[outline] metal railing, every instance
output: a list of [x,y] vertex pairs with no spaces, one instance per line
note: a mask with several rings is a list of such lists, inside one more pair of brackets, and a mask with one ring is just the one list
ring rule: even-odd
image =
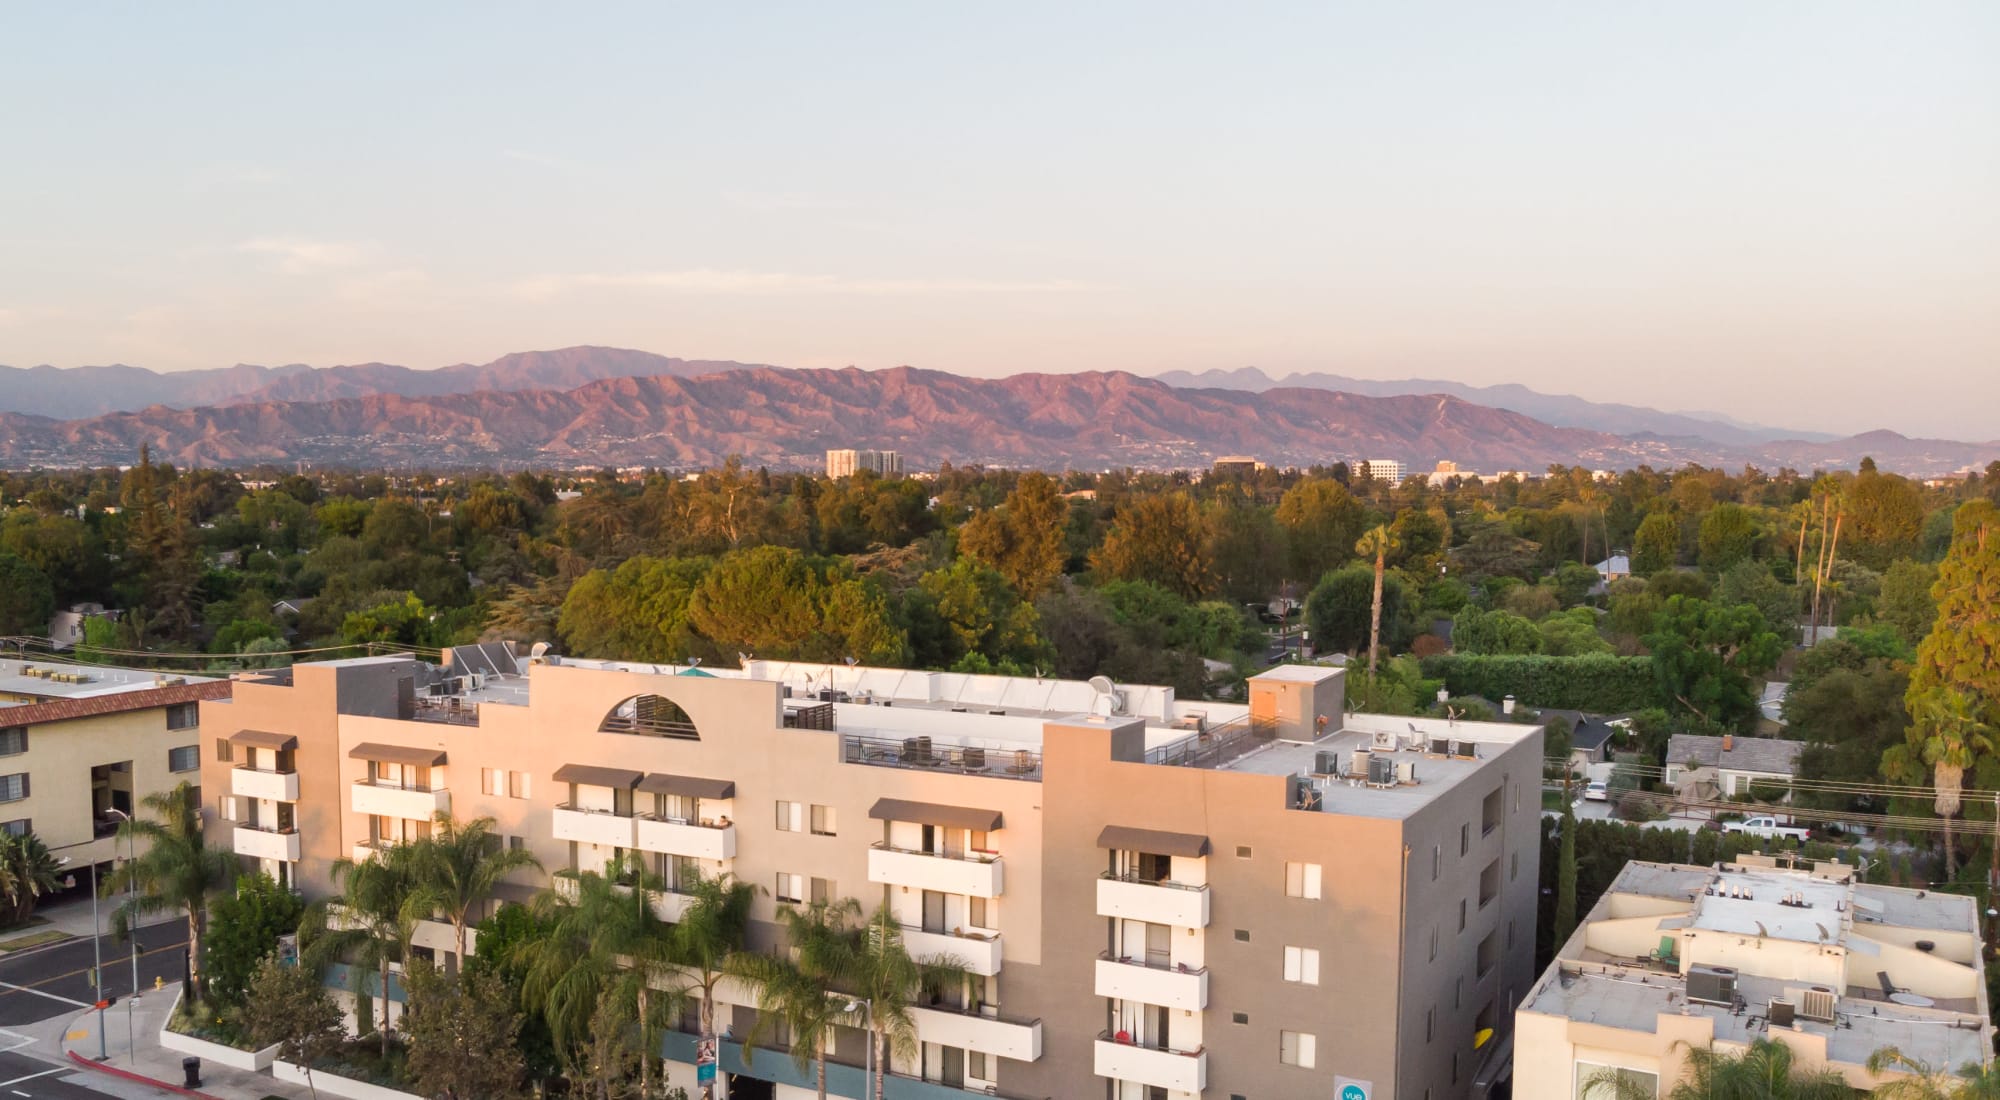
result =
[[1116,1032],[1106,1029],[1097,1036],[1098,1041],[1115,1043],[1163,1053],[1192,1058],[1202,1056],[1205,1052],[1205,1047],[1199,1047],[1190,1051],[1170,1047],[1162,1043],[1149,1042],[1137,1039],[1124,1032]]
[[873,849],[947,860],[990,864],[998,862],[1002,857],[997,853],[969,850],[957,855],[900,847],[884,842],[876,842],[870,845]]
[[633,814],[636,819],[671,825],[679,825],[718,830],[733,828],[734,822],[726,818],[714,820],[699,820],[675,817],[657,812],[647,812]]
[[694,740],[699,740],[699,735],[695,725],[691,722],[649,717],[630,717],[615,715],[605,718],[600,727],[600,732]]
[[1197,976],[1207,973],[1207,967],[1190,967],[1185,964],[1177,964],[1169,962],[1156,962],[1140,957],[1117,955],[1109,951],[1103,951],[1098,956],[1101,961],[1107,961],[1156,971]]
[[1246,715],[1147,751],[1143,762],[1155,765],[1202,768],[1217,768],[1276,738],[1278,729],[1277,720]]
[[927,736],[896,738],[851,734],[841,734],[842,758],[845,763],[1036,781],[1041,779],[1042,757],[1039,751],[1027,748],[997,748],[936,744]]
[[429,784],[399,783],[373,778],[361,778],[353,781],[353,786],[363,786],[381,790],[394,791],[404,791],[428,794],[444,792],[447,787]]
[[458,696],[433,697],[419,696],[413,700],[412,720],[458,725],[479,726],[479,704],[466,701]]
[[1206,884],[1188,884],[1166,879],[1153,879],[1141,876],[1135,872],[1107,872],[1100,873],[1101,879],[1133,884],[1199,892],[1210,889]]

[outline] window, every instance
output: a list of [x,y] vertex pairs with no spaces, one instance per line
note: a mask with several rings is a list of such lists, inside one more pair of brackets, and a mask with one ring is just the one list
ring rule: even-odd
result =
[[1249,1014],[1242,1012],[1232,1012],[1231,1017],[1232,1024],[1237,1025],[1249,1025]]
[[1441,846],[1434,844],[1433,853],[1432,880],[1436,881],[1439,877],[1441,869]]
[[805,876],[780,872],[776,876],[775,897],[779,902],[804,903],[808,887]]
[[814,903],[832,903],[838,900],[838,892],[834,879],[815,877],[810,880],[810,887],[809,900]]
[[169,706],[166,710],[166,721],[168,730],[179,730],[195,728],[199,723],[198,704],[191,702]]
[[1516,927],[1514,919],[1508,920],[1506,947],[1511,950],[1514,946]]
[[517,835],[511,835],[507,837],[507,845],[509,849],[517,851],[525,849],[525,838]]
[[1519,864],[1518,852],[1510,854],[1509,875],[1509,881],[1517,880]]
[[[1656,1074],[1643,1071],[1579,1061],[1575,1065],[1574,1095],[1580,1100],[1587,1096],[1601,1096],[1614,1094],[1629,1095],[1635,1094],[1653,1096],[1658,1095],[1658,1079]],[[1590,1089],[1590,1085],[1600,1077],[1633,1087],[1629,1089],[1607,1088],[1603,1085]]]
[[966,1071],[968,1077],[979,1080],[991,1080],[992,1076],[988,1063],[988,1055],[982,1052],[974,1051],[968,1051],[966,1055],[967,1060]]
[[27,773],[16,773],[0,777],[0,802],[21,800],[29,796],[29,777]]
[[500,773],[491,768],[481,768],[480,772],[481,784],[481,793],[487,795],[502,795]]
[[1434,1038],[1435,1012],[1434,1005],[1427,1009],[1426,1018],[1426,1042],[1431,1042]]
[[810,809],[810,832],[815,835],[824,836],[836,836],[836,815],[833,807],[813,804]]
[[215,746],[214,759],[220,763],[233,763],[233,745],[227,738],[215,738]]
[[1462,824],[1460,837],[1461,843],[1461,856],[1469,855],[1470,824]]
[[1287,862],[1285,866],[1286,870],[1286,896],[1318,901],[1321,897],[1321,865],[1314,863]]
[[805,808],[803,804],[781,800],[776,802],[776,829],[781,832],[805,832]]
[[530,797],[530,778],[529,773],[522,771],[507,771],[508,796],[517,799],[526,799]]
[[219,796],[218,801],[217,812],[219,820],[226,821],[238,821],[239,801],[235,796]]
[[1500,955],[1497,932],[1492,932],[1483,938],[1477,949],[1477,976],[1483,978],[1497,965]]
[[1496,787],[1482,802],[1482,836],[1489,834],[1498,827],[1504,812],[1503,789]]
[[198,744],[168,749],[168,769],[172,772],[182,772],[199,770],[200,764]]
[[1483,869],[1480,879],[1479,906],[1483,909],[1496,897],[1500,889],[1499,861],[1497,857]]
[[1248,859],[1252,858],[1253,850],[1251,846],[1243,845],[1238,845],[1235,850],[1236,857],[1240,859]]
[[1234,932],[1234,937],[1237,942],[1250,942],[1251,938],[1250,931],[1243,929],[1236,929]]
[[1280,1060],[1282,1064],[1310,1069],[1315,1067],[1316,1042],[1314,1034],[1288,1031],[1280,1031]]
[[0,822],[0,831],[15,837],[25,836],[32,833],[32,821],[29,817]]
[[1439,937],[1438,927],[1434,924],[1430,931],[1430,937],[1428,961],[1436,961]]
[[1318,949],[1287,946],[1284,949],[1284,969],[1283,980],[1287,982],[1308,985],[1319,985],[1319,953]]
[[1461,898],[1459,905],[1459,932],[1462,933],[1466,930],[1467,922],[1468,905],[1466,899]]
[[28,747],[28,730],[24,727],[12,727],[0,731],[0,755],[16,755],[27,752]]

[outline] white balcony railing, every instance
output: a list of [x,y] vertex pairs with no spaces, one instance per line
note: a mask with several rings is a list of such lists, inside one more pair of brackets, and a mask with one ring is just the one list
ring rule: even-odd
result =
[[915,1024],[919,1041],[961,1048],[994,1056],[1029,1061],[1038,1060],[1042,1052],[1042,1025],[1040,1020],[1019,1020],[977,1010],[963,1011],[933,1007],[912,1007],[910,1013]]
[[735,858],[737,849],[737,835],[734,823],[720,824],[699,823],[645,815],[636,818],[636,836],[634,846],[643,851],[718,861]]
[[969,973],[980,976],[994,976],[1000,972],[1002,961],[1002,938],[998,932],[988,933],[969,930],[957,932],[933,932],[906,925],[903,930],[904,947],[910,955],[921,960],[952,958],[965,967]]
[[366,815],[429,821],[438,813],[449,814],[451,805],[449,791],[443,788],[431,789],[400,787],[363,779],[352,784],[351,807],[354,812]]
[[580,809],[572,805],[562,805],[552,811],[552,829],[555,839],[609,847],[635,848],[635,819],[629,815],[621,815],[608,811]]
[[296,830],[280,831],[250,825],[238,824],[233,831],[233,850],[239,855],[285,862],[298,862],[301,854],[301,837]]
[[284,802],[298,802],[300,797],[299,778],[297,773],[252,768],[247,765],[239,765],[231,769],[231,794],[243,798]]
[[1003,863],[999,856],[986,853],[974,853],[961,857],[896,848],[878,842],[870,848],[868,865],[870,882],[988,898],[1000,897],[1003,887]]
[[1210,890],[1206,885],[1194,886],[1168,881],[1153,881],[1107,874],[1099,878],[1097,894],[1097,916],[1138,920],[1179,927],[1205,928],[1210,922]]
[[1205,1050],[1181,1051],[1119,1039],[1113,1033],[1101,1033],[1094,1045],[1094,1071],[1099,1076],[1138,1083],[1175,1092],[1200,1092],[1207,1087],[1207,1056]]
[[1096,964],[1095,996],[1134,1001],[1188,1011],[1200,1011],[1206,1008],[1208,1000],[1208,973],[1206,969],[1151,965],[1131,959],[1101,955]]

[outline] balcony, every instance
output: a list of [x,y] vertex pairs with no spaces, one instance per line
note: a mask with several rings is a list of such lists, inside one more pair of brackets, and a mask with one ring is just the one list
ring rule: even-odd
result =
[[1099,879],[1096,912],[1102,917],[1131,919],[1179,927],[1204,928],[1210,923],[1210,889],[1206,886],[1193,886],[1164,880],[1152,881],[1128,876],[1122,877],[1106,873]]
[[911,926],[903,926],[903,944],[911,956],[924,960],[951,957],[963,964],[969,973],[979,976],[994,976],[1000,972],[1002,960],[1002,942],[1000,934],[974,931],[934,932]]
[[429,789],[385,784],[362,778],[352,785],[352,811],[366,815],[429,821],[437,814],[450,812],[450,792],[445,788]]
[[231,794],[243,798],[288,802],[299,802],[299,778],[296,771],[286,772],[253,768],[247,765],[239,765],[231,769]]
[[683,821],[651,815],[636,817],[636,841],[633,846],[643,851],[718,861],[735,858],[737,849],[736,829],[733,823],[711,824]]
[[[725,1039],[718,1043],[718,1059],[723,1073],[785,1086],[809,1092],[815,1087],[815,1075],[811,1067],[801,1071],[786,1052],[759,1048],[751,1064],[744,1064],[742,1043]],[[1002,1091],[996,1092],[923,1080],[891,1072],[883,1078],[885,1100],[1030,1100],[1020,1094]],[[828,1096],[842,1098],[873,1097],[866,1089],[863,1067],[830,1060],[826,1066]],[[691,1065],[695,1057],[696,1036],[674,1030],[664,1035],[658,1053],[663,1059]]]
[[1099,1034],[1094,1051],[1094,1072],[1098,1076],[1139,1083],[1171,1091],[1199,1093],[1207,1087],[1207,1056],[1205,1050],[1188,1052],[1118,1040],[1109,1032]]
[[353,862],[360,863],[376,857],[394,846],[393,842],[372,840],[358,842],[354,844],[351,850],[351,858]]
[[558,840],[629,849],[635,847],[635,819],[628,815],[620,815],[608,810],[581,809],[572,804],[564,804],[554,809],[552,823],[553,836]]
[[[649,900],[652,910],[659,919],[671,923],[680,920],[694,900],[693,896],[675,891],[651,891]],[[577,877],[573,871],[560,871],[551,877],[551,888],[556,895],[569,902],[574,902],[578,895]],[[611,887],[615,892],[629,896],[635,888],[631,885],[620,883]]]
[[238,823],[234,830],[232,847],[237,855],[288,862],[298,862],[301,854],[300,834],[294,829],[281,832],[276,829]]
[[1095,995],[1190,1011],[1202,1011],[1208,1004],[1208,973],[1206,969],[1188,969],[1184,967],[1149,964],[1135,959],[1114,957],[1108,954],[1100,954],[1095,973]]
[[1003,1017],[983,1011],[959,1011],[946,1008],[912,1006],[910,1012],[920,1041],[958,1047],[999,1057],[1030,1061],[1038,1059],[1042,1052],[1042,1024],[1039,1019],[1027,1020]]
[[868,877],[870,882],[988,898],[1000,897],[1003,885],[1002,861],[996,853],[975,852],[959,857],[892,847],[883,843],[875,843],[869,852]]

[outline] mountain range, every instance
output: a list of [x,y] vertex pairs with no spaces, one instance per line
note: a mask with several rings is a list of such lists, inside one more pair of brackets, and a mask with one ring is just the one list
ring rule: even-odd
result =
[[[1554,462],[1615,469],[1643,464],[1847,468],[1870,454],[1886,469],[1934,475],[2000,457],[2000,444],[1908,439],[1887,431],[1842,439],[1768,438],[1774,429],[1518,391],[1558,407],[1543,417],[1438,391],[1371,395],[1322,384],[1287,385],[1237,372],[1170,380],[1111,371],[973,378],[932,370],[801,370],[588,347],[524,353],[429,371],[376,363],[327,368],[246,366],[163,375],[133,367],[0,369],[0,462],[13,466],[127,463],[142,444],[182,464],[313,463],[344,466],[629,465],[701,466],[735,454],[770,467],[818,467],[827,448],[898,449],[912,470],[949,462],[1052,468],[1199,467],[1224,454],[1247,454],[1280,466],[1392,457],[1419,471],[1447,458],[1468,471],[1539,470]],[[1494,402],[1519,387],[1467,388]],[[1334,376],[1295,376],[1284,381],[1314,383]]]

